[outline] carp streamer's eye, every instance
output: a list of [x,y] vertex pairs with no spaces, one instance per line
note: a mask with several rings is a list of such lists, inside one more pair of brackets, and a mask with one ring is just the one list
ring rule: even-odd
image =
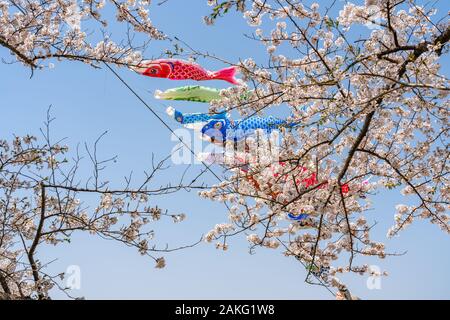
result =
[[214,128],[218,130],[220,130],[222,127],[222,123],[220,122],[218,122],[214,124]]
[[151,68],[149,72],[151,73],[149,74],[157,74],[157,72],[158,72],[156,68]]

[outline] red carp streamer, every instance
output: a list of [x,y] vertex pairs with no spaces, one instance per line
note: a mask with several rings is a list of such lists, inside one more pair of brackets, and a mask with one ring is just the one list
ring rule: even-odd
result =
[[132,69],[140,74],[151,77],[164,78],[175,80],[187,80],[189,79],[198,81],[213,80],[223,80],[237,85],[241,83],[240,80],[235,78],[235,75],[237,71],[237,67],[234,66],[217,71],[214,72],[206,70],[199,65],[188,61],[172,59],[160,59],[156,60],[144,60],[136,67],[131,67]]

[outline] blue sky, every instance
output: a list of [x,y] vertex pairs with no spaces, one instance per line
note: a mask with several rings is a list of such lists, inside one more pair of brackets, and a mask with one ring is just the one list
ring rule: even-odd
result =
[[[295,260],[284,257],[280,251],[258,249],[254,255],[248,254],[248,244],[244,237],[230,239],[230,249],[226,252],[215,250],[214,245],[203,243],[193,248],[166,255],[167,267],[161,270],[155,269],[153,261],[140,255],[133,249],[81,233],[75,234],[71,245],[41,247],[39,254],[42,260],[58,258],[49,268],[55,271],[63,271],[70,265],[78,265],[81,269],[81,289],[72,293],[90,299],[124,298],[129,299],[200,299],[204,298],[267,299],[327,299],[334,298],[323,288],[304,284],[305,270]],[[93,143],[102,132],[108,131],[98,152],[105,157],[118,155],[118,162],[109,167],[105,174],[116,186],[131,170],[137,175],[150,167],[152,152],[159,160],[170,153],[175,144],[170,138],[170,134],[146,108],[120,84],[107,69],[95,70],[86,65],[72,62],[57,62],[55,68],[37,71],[30,80],[30,71],[17,64],[0,64],[0,125],[0,137],[8,139],[26,133],[37,134],[50,104],[56,120],[52,132],[55,137],[67,137],[66,143],[74,148],[79,143]],[[378,222],[373,237],[386,242],[389,251],[408,251],[406,255],[383,260],[369,259],[365,261],[388,271],[390,276],[382,279],[381,290],[369,290],[366,285],[367,277],[353,276],[344,278],[354,293],[366,299],[382,299],[449,298],[450,239],[435,226],[419,221],[401,234],[399,238],[386,240],[385,235],[393,220],[395,204],[401,200],[397,191],[387,191],[376,195],[372,212]],[[264,61],[264,49],[242,36],[252,31],[239,14],[231,13],[212,27],[206,27],[201,20],[210,10],[205,0],[170,0],[163,6],[152,5],[150,15],[154,24],[171,36],[178,36],[194,48],[216,54],[230,61],[251,57]],[[174,246],[194,242],[217,223],[227,222],[227,212],[222,204],[200,199],[195,192],[182,192],[172,195],[155,198],[153,203],[174,213],[187,213],[187,220],[181,224],[159,223],[155,225],[156,240],[163,244],[167,242]],[[156,89],[164,90],[179,84],[168,80],[146,78],[121,68],[120,73],[163,118],[167,104],[152,98]],[[165,171],[155,184],[171,181],[177,182],[185,167],[177,166]],[[207,111],[207,106],[202,104],[177,102],[172,105],[187,112]],[[168,43],[154,43],[147,52],[147,56],[158,56],[162,49],[170,47]],[[201,60],[202,64],[212,70],[224,67],[216,61]],[[124,31],[124,27],[115,26],[112,34],[119,37]],[[225,87],[226,83],[215,81],[207,84],[218,87]],[[204,182],[214,183],[212,175],[204,174]],[[194,174],[203,168],[198,165],[192,169]],[[446,13],[446,5],[442,3],[437,6]],[[173,128],[177,128],[177,124],[166,117]],[[0,56],[5,57],[5,49],[0,48]],[[55,292],[55,299],[65,297]],[[449,63],[444,63],[446,75]]]

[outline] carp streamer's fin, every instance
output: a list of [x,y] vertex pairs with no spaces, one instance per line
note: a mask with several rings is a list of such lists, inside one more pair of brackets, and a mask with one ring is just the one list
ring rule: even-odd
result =
[[173,118],[178,122],[182,124],[187,128],[195,129],[200,128],[208,121],[212,119],[224,119],[228,117],[228,115],[225,111],[217,114],[199,113],[183,113],[177,110],[172,107],[167,107],[166,112],[169,116]]
[[160,90],[156,90],[154,96],[156,99],[164,99],[165,97],[164,98],[164,93]]
[[176,110],[172,107],[170,106],[166,109],[166,113],[171,117],[174,117],[175,119],[175,114]]
[[226,68],[212,73],[211,75],[211,79],[214,79],[223,80],[233,84],[238,85],[242,84],[242,80],[234,78],[237,71],[237,67],[233,66],[233,67]]

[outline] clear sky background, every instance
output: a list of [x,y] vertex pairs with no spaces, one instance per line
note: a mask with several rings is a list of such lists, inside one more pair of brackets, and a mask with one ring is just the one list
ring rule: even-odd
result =
[[[254,255],[248,254],[248,244],[244,236],[230,239],[230,249],[225,252],[215,249],[214,244],[203,243],[193,248],[165,255],[167,262],[166,269],[155,269],[152,259],[140,256],[136,250],[79,232],[68,245],[41,247],[38,253],[42,261],[58,258],[48,269],[59,273],[72,264],[81,267],[81,289],[71,293],[91,299],[123,298],[128,299],[209,299],[224,298],[247,299],[333,299],[330,293],[323,288],[304,284],[306,270],[294,259],[284,257],[280,251],[257,249]],[[131,170],[137,175],[150,167],[152,152],[158,160],[168,155],[177,142],[171,141],[170,134],[158,121],[107,69],[95,70],[86,65],[74,62],[57,62],[55,68],[37,71],[30,80],[30,71],[19,64],[0,64],[0,137],[10,139],[15,135],[38,134],[50,104],[56,120],[51,133],[56,138],[67,137],[66,143],[74,149],[78,143],[93,143],[102,132],[109,130],[100,146],[99,153],[105,157],[117,155],[119,160],[104,173],[113,185],[118,185]],[[387,299],[450,298],[450,257],[450,238],[436,227],[425,221],[417,221],[397,238],[386,240],[386,233],[393,221],[396,204],[403,201],[397,190],[380,192],[373,200],[374,206],[370,214],[378,223],[374,231],[374,238],[385,242],[390,252],[408,251],[406,255],[381,260],[369,259],[364,261],[388,271],[390,275],[382,280],[380,290],[369,290],[366,285],[367,277],[354,275],[344,278],[353,293],[365,299]],[[201,18],[210,11],[205,0],[169,0],[164,6],[152,4],[150,15],[155,25],[171,36],[177,36],[197,49],[213,53],[230,61],[236,61],[240,58],[254,57],[258,61],[265,61],[264,49],[242,35],[252,31],[239,14],[231,13],[212,27],[205,26]],[[187,220],[181,224],[155,223],[156,239],[160,244],[181,245],[194,242],[218,223],[227,222],[227,212],[222,204],[202,199],[193,191],[154,198],[151,202],[174,213],[187,213]],[[152,92],[190,83],[141,77],[125,69],[119,69],[120,74],[176,129],[178,125],[163,113],[168,104],[154,99]],[[170,181],[177,182],[186,167],[174,166],[159,177],[155,185]],[[207,111],[207,104],[175,102],[170,104],[186,112]],[[168,43],[154,43],[147,53],[147,57],[158,56],[162,49],[171,47]],[[214,60],[200,60],[202,64],[212,70],[219,69],[225,66]],[[125,26],[113,26],[113,36],[120,37],[125,30]],[[443,12],[447,12],[446,0],[436,5]],[[214,81],[207,84],[223,88],[227,83]],[[203,177],[206,183],[214,183],[212,176],[206,173]],[[448,58],[444,58],[444,73],[449,74]],[[192,169],[193,175],[203,168],[199,164]],[[54,298],[65,298],[60,293],[54,292]],[[0,48],[0,56],[5,57],[5,49]],[[82,174],[89,174],[87,167]],[[220,166],[213,168],[220,173]]]

